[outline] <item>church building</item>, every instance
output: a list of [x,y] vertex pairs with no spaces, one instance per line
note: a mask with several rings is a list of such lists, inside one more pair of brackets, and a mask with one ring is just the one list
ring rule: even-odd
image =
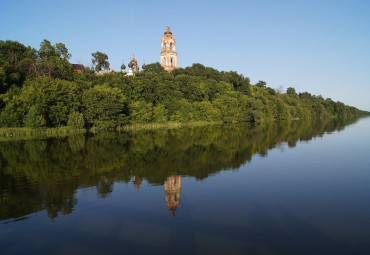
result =
[[166,71],[170,72],[174,69],[178,67],[177,57],[178,55],[176,51],[176,40],[172,34],[168,25],[163,37],[161,39],[161,45],[160,62]]

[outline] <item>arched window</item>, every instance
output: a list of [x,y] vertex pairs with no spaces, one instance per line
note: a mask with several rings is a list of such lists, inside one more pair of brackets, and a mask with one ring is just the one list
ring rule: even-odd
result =
[[165,43],[164,43],[164,50],[168,49],[167,48],[167,44]]
[[174,44],[170,43],[170,51],[174,50],[173,49],[173,45]]
[[164,56],[163,61],[163,65],[166,65],[166,58]]
[[171,58],[171,66],[173,66],[173,58]]

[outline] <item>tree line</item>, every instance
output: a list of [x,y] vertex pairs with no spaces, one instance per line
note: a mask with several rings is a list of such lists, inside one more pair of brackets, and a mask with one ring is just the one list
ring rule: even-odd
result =
[[52,44],[47,40],[42,41],[38,50],[14,41],[0,41],[0,126],[7,127],[33,127],[31,128],[69,126],[75,128],[89,128],[94,127],[107,129],[120,127],[124,125],[135,124],[177,122],[222,122],[226,123],[243,122],[259,122],[267,120],[309,119],[320,118],[353,118],[369,113],[333,100],[313,95],[307,92],[298,93],[291,86],[285,92],[268,87],[264,80],[252,85],[249,78],[233,71],[225,72],[198,64],[194,64],[190,67],[176,69],[168,74],[159,63],[148,64],[144,70],[130,77],[121,72],[102,75],[96,75],[96,71],[109,68],[108,55],[98,51],[92,54],[93,68],[86,67],[82,72],[74,72],[69,60],[71,55],[63,43]]

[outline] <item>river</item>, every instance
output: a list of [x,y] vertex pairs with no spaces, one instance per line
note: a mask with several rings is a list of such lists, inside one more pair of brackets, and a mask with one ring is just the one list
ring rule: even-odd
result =
[[284,122],[259,124],[217,125],[202,127],[132,131],[119,133],[99,133],[64,137],[15,140],[9,138],[0,140],[0,254],[9,254],[285,254],[370,254],[370,117],[353,121],[333,120]]

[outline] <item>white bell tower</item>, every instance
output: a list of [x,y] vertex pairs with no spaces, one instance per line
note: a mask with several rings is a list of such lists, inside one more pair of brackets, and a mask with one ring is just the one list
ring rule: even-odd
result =
[[170,72],[174,69],[178,67],[178,65],[177,58],[178,54],[176,51],[176,40],[172,34],[168,25],[166,31],[164,35],[161,40],[161,45],[160,62],[166,71]]

